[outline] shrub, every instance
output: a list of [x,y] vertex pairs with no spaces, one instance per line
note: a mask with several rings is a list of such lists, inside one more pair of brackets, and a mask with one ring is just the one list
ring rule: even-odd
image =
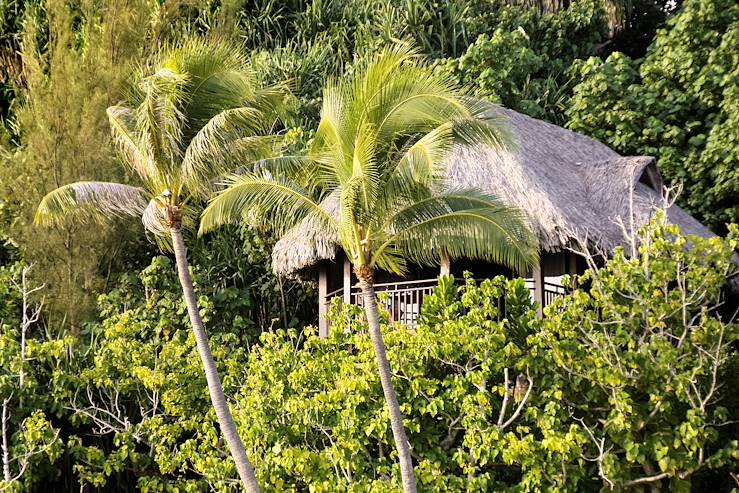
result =
[[652,155],[659,158],[661,170],[670,184],[687,184],[680,200],[685,207],[717,231],[725,232],[725,222],[736,222],[739,218],[739,116],[739,62],[736,47],[739,42],[739,5],[731,0],[687,0],[677,14],[668,21],[666,28],[659,31],[643,60],[633,60],[617,52],[604,61],[594,58],[577,63],[571,70],[573,79],[578,81],[570,107],[567,111],[568,127],[609,144],[621,153]]
[[[498,278],[477,283],[469,278],[459,285],[443,276],[434,294],[425,298],[422,316],[414,331],[384,318],[383,329],[422,491],[596,491],[647,484],[672,491],[728,490],[733,465],[739,459],[737,385],[739,326],[725,319],[725,281],[737,269],[730,258],[739,241],[739,230],[733,226],[727,239],[684,238],[675,227],[656,222],[641,232],[641,245],[632,259],[619,250],[604,266],[579,278],[579,289],[549,306],[540,320],[523,281]],[[145,296],[137,299],[115,292],[100,300],[105,320],[73,341],[50,341],[28,366],[34,377],[34,393],[47,397],[28,401],[27,416],[37,416],[47,434],[61,428],[66,459],[56,461],[63,477],[102,488],[118,487],[146,491],[233,491],[236,471],[220,440],[182,302],[169,292],[176,281],[166,260],[159,260],[142,274]],[[203,317],[210,319],[212,347],[235,417],[265,491],[368,492],[398,491],[399,479],[388,418],[361,309],[333,305],[331,337],[320,340],[314,329],[265,331],[258,343],[216,322],[231,309],[203,295],[200,300]],[[33,472],[33,483],[42,484],[54,476],[45,458]],[[2,347],[17,348],[17,332],[3,330]]]

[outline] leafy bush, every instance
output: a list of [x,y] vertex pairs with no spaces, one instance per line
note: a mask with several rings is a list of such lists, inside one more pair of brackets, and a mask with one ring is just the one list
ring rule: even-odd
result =
[[556,123],[562,122],[567,101],[568,87],[567,71],[574,60],[592,54],[595,46],[606,37],[606,18],[602,3],[594,0],[580,0],[571,4],[569,8],[552,14],[541,15],[538,10],[510,7],[500,10],[490,34],[481,34],[460,58],[447,60],[441,64],[444,70],[452,72],[461,83],[473,87],[478,95],[537,118],[543,118]]
[[0,444],[2,471],[0,478],[0,491],[31,491],[46,477],[54,475],[54,464],[61,456],[64,450],[63,440],[59,438],[60,429],[52,423],[59,410],[59,405],[48,392],[47,385],[54,367],[64,364],[71,339],[50,341],[31,336],[32,325],[38,320],[38,312],[30,297],[33,289],[27,283],[28,267],[19,261],[0,267]]
[[354,53],[361,53],[376,46],[378,42],[385,42],[395,39],[411,39],[429,56],[457,56],[463,52],[467,45],[486,29],[494,12],[506,4],[495,0],[464,0],[453,2],[434,0],[328,0],[314,1],[294,0],[282,2],[268,0],[243,1],[237,8],[240,15],[240,32],[250,47],[272,49],[294,42],[305,44],[317,38],[329,44],[336,55],[350,61]]
[[665,29],[659,30],[643,61],[630,59],[616,52],[605,61],[593,58],[576,64],[572,70],[572,78],[579,81],[567,115],[569,128],[587,134],[607,143],[622,153],[653,155],[659,158],[660,168],[668,181],[674,184],[687,184],[680,200],[688,209],[716,230],[725,231],[724,222],[736,222],[739,218],[739,57],[736,47],[739,43],[739,5],[731,0],[688,0],[677,14],[669,20]]
[[739,362],[737,351],[739,327],[734,321],[734,307],[724,311],[726,279],[737,271],[731,256],[739,243],[739,230],[733,226],[727,240],[682,237],[677,227],[666,225],[660,220],[640,232],[641,243],[635,256],[628,259],[620,249],[603,268],[588,272],[579,280],[584,287],[548,307],[539,333],[529,339],[531,367],[540,369],[540,412],[536,423],[545,439],[552,432],[574,446],[561,452],[564,457],[539,456],[540,464],[550,463],[541,473],[565,484],[578,476],[556,471],[560,460],[588,468],[590,474],[581,476],[582,482],[593,476],[612,489],[655,483],[672,491],[692,491],[703,491],[721,484],[727,489],[730,479],[722,467],[733,465],[739,456],[736,398],[732,391],[739,383],[733,370]]
[[[728,490],[739,453],[739,416],[736,396],[739,326],[724,321],[722,286],[736,268],[730,257],[739,243],[739,231],[734,226],[728,239],[685,238],[673,227],[658,222],[642,232],[642,245],[633,259],[619,251],[604,266],[579,278],[579,289],[549,306],[540,320],[523,281],[498,278],[477,283],[470,278],[460,285],[443,276],[435,293],[425,299],[421,320],[415,331],[391,322],[384,313],[383,327],[396,386],[413,449],[419,486],[424,491],[590,491],[650,484],[673,491]],[[126,297],[129,287],[100,298],[104,324],[91,327],[75,341],[34,342],[34,359],[29,365],[38,399],[28,401],[27,417],[42,411],[48,431],[62,429],[65,460],[54,463],[65,477],[102,488],[151,491],[233,491],[235,470],[220,440],[182,302],[172,291],[176,286],[171,267],[163,256],[142,273],[144,297]],[[396,491],[399,481],[392,436],[361,308],[332,306],[332,336],[321,341],[313,329],[264,332],[258,345],[231,327],[230,307],[203,295],[200,300],[203,316],[210,320],[212,344],[227,395],[232,398],[234,415],[266,491]],[[63,451],[56,445],[58,453],[38,463],[28,484],[46,484],[54,474],[49,466]],[[17,342],[17,333],[5,328],[2,336],[6,349]]]

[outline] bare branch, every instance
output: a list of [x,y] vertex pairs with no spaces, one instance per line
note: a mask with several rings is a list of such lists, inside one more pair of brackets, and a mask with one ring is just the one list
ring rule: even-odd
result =
[[605,449],[605,438],[597,440],[590,428],[585,423],[583,419],[577,419],[581,424],[598,451],[598,455],[594,458],[590,458],[583,456],[586,460],[597,463],[599,474],[602,480],[606,482],[611,490],[615,489],[616,485],[613,481],[609,479],[605,473],[603,465],[604,458],[610,451],[612,447]]
[[443,450],[449,450],[451,447],[458,434],[459,429],[455,428],[459,423],[462,419],[464,415],[459,415],[449,424],[447,435],[440,444]]
[[628,488],[639,485],[644,484],[648,484],[656,482],[666,478],[670,477],[669,473],[664,472],[659,474],[651,476],[643,477],[625,482],[621,484],[621,488]]
[[7,431],[9,416],[8,404],[10,399],[8,398],[3,400],[1,425],[2,429],[2,444],[3,466],[3,476],[5,484],[11,481],[10,463],[9,450],[9,445]]
[[502,426],[505,415],[507,409],[509,394],[509,372],[508,368],[504,368],[504,396],[502,405],[497,424],[499,427]]
[[[10,397],[3,400],[2,421],[2,441],[3,463],[3,480],[0,484],[0,493],[15,487],[15,482],[22,478],[31,462],[31,458],[45,453],[58,439],[60,431],[57,429],[52,440],[40,447],[34,447],[22,454],[16,457],[10,457],[9,452],[9,441],[7,433],[7,427],[10,418],[8,408]],[[11,463],[16,462],[18,471],[14,476],[11,472]]]
[[42,303],[37,304],[29,314],[30,297],[34,293],[44,288],[46,284],[32,288],[28,287],[27,277],[34,264],[29,264],[22,269],[20,284],[14,281],[16,288],[20,291],[22,300],[21,323],[20,361],[19,380],[19,386],[22,391],[25,381],[26,343],[28,329],[39,320],[42,308]]
[[523,408],[526,404],[531,394],[533,387],[533,381],[527,371],[528,387],[526,393],[518,406],[513,414],[504,424],[500,426],[500,430],[502,431],[517,419]]

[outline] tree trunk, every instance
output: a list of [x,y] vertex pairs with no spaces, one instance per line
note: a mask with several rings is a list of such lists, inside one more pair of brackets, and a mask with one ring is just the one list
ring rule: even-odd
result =
[[391,372],[379,324],[377,302],[372,279],[360,279],[360,285],[362,289],[365,308],[370,335],[376,357],[384,395],[389,411],[393,434],[398,454],[403,488],[404,493],[416,493],[416,483],[409,443],[403,423],[403,419],[396,394],[391,379]]
[[177,265],[179,277],[198,349],[204,368],[211,400],[222,432],[236,465],[237,470],[245,488],[248,493],[259,493],[260,489],[255,476],[224,395],[221,383],[209,345],[207,334],[200,316],[193,284],[189,272],[185,247],[181,232],[178,228],[171,228],[171,234]]
[[0,421],[0,424],[2,428],[2,449],[3,471],[3,481],[10,484],[11,478],[9,451],[9,443],[7,427],[9,421],[8,410],[9,398],[3,399],[2,412],[2,417]]

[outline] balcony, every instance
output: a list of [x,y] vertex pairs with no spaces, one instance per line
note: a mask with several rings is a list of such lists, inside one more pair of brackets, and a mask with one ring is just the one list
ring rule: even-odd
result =
[[[420,315],[424,297],[433,293],[438,283],[438,278],[429,279],[375,284],[375,290],[380,303],[389,312],[391,320],[413,327],[417,324]],[[550,304],[558,297],[565,295],[567,291],[565,287],[557,282],[560,278],[546,278],[543,282],[543,296],[537,298],[534,278],[529,278],[525,280],[526,287],[530,290],[533,301],[538,301],[542,308]],[[359,306],[363,306],[363,297],[359,286],[352,286],[347,294],[343,287],[327,294],[325,300],[326,307],[334,297],[342,297],[344,301]],[[458,282],[464,282],[464,279],[458,279]]]

